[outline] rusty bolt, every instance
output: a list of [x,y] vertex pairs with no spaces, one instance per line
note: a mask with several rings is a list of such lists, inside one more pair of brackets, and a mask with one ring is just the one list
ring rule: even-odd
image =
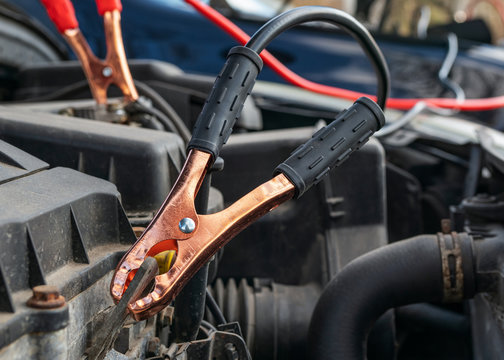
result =
[[451,230],[451,220],[449,219],[442,219],[441,222],[441,230],[443,234],[450,234]]
[[49,285],[41,285],[33,287],[33,296],[27,301],[27,305],[34,308],[46,309],[50,309],[62,307],[65,303],[65,298],[59,294],[57,287]]

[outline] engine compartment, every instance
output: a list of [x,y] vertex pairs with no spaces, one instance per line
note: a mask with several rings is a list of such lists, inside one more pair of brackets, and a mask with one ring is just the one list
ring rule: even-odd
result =
[[[504,233],[502,229],[504,140],[498,129],[498,112],[466,113],[433,111],[423,111],[388,135],[379,132],[349,158],[342,161],[298,200],[285,202],[241,232],[195,273],[169,307],[143,321],[127,320],[118,330],[110,350],[100,355],[108,359],[251,359],[361,358],[376,359],[499,359],[504,349],[502,278],[502,256]],[[78,62],[65,62],[24,67],[16,76],[16,87],[9,87],[13,100],[0,105],[0,240],[0,359],[94,359],[93,347],[100,341],[115,305],[109,291],[115,270],[124,254],[149,227],[185,165],[187,139],[175,129],[167,131],[163,117],[174,111],[188,129],[194,128],[214,86],[215,77],[187,73],[171,64],[150,60],[134,60],[129,65],[142,99],[136,108],[123,104],[118,89],[110,89],[108,107],[96,107]],[[299,152],[303,143],[325,133],[353,102],[309,93],[298,88],[259,80],[248,98],[231,135],[212,165],[194,204],[199,214],[214,214],[229,207],[242,196],[272,177],[278,164]],[[402,121],[403,112],[388,109],[385,113],[388,124]],[[297,126],[281,125],[290,119]],[[167,260],[156,259],[160,268]]]

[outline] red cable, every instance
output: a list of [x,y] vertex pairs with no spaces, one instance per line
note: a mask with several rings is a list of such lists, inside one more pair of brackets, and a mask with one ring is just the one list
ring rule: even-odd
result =
[[[452,98],[425,98],[421,99],[417,98],[389,98],[387,101],[387,107],[401,110],[407,110],[411,108],[421,101],[425,102],[430,106],[453,109],[464,111],[478,111],[491,110],[504,107],[504,96],[476,99],[467,99],[463,101],[458,101]],[[316,83],[306,79],[293,72],[285,66],[268,51],[264,50],[260,54],[263,60],[271,69],[288,82],[299,87],[318,93],[351,100],[353,101],[362,96],[366,96],[376,100],[376,96],[330,86]],[[250,38],[246,33],[228,19],[209,6],[200,2],[199,0],[184,0],[189,4],[194,7],[197,11],[234,38],[241,44],[245,45]]]
[[[57,28],[60,33],[64,33],[66,30],[75,29],[79,27],[76,17],[74,8],[70,0],[41,0],[41,2],[46,9],[48,15]],[[122,12],[122,5],[120,0],[96,0],[97,9],[100,16],[103,16],[105,12],[117,10]]]

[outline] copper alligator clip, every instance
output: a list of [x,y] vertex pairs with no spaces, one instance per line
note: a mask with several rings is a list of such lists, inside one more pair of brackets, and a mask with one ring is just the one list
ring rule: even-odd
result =
[[230,51],[227,62],[218,78],[198,120],[188,147],[188,156],[184,166],[169,195],[149,226],[119,263],[111,283],[111,293],[116,303],[120,300],[138,268],[146,258],[168,250],[175,250],[177,254],[175,261],[167,273],[156,276],[153,290],[148,295],[129,304],[129,310],[135,319],[140,320],[156,314],[173,300],[192,276],[223,246],[247,226],[279,205],[295,196],[299,197],[311,186],[321,180],[331,168],[339,165],[355,150],[365,143],[372,134],[383,125],[384,119],[380,107],[367,98],[361,98],[335,121],[315,134],[313,138],[297,150],[283,163],[277,167],[275,177],[261,185],[221,212],[209,215],[196,214],[194,201],[205,175],[230,135],[234,122],[239,116],[246,98],[251,91],[262,64],[260,57],[247,47],[235,47]]
[[156,276],[154,289],[150,294],[130,305],[129,310],[136,319],[142,319],[154,315],[170,303],[188,281],[215,253],[238,233],[254,221],[294,195],[294,186],[282,173],[254,190],[223,211],[210,215],[201,215],[196,213],[194,200],[212,159],[212,154],[193,149],[189,153],[187,160],[171,192],[154,219],[137,242],[120,262],[111,285],[111,292],[115,301],[119,301],[129,282],[146,257],[155,255],[165,250],[176,250],[177,257],[169,272]]
[[41,0],[47,11],[49,16],[74,51],[80,61],[89,84],[93,97],[99,105],[107,104],[107,89],[111,84],[115,84],[123,92],[125,102],[132,102],[139,98],[126,59],[122,37],[120,22],[122,6],[120,0],[96,0],[99,15],[103,16],[107,49],[107,55],[105,60],[98,59],[93,53],[79,28],[72,3],[68,0]]

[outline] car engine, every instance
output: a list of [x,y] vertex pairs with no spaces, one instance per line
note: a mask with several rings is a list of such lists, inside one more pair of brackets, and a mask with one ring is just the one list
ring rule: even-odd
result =
[[[0,16],[12,43],[42,60],[24,64],[22,59],[2,59],[3,79],[0,127],[0,359],[291,359],[500,359],[504,355],[503,224],[504,137],[498,127],[499,106],[466,111],[463,99],[420,100],[408,109],[391,108],[389,65],[373,37],[358,21],[342,11],[323,7],[300,7],[272,18],[243,45],[227,49],[225,63],[218,76],[187,73],[174,64],[155,60],[126,59],[121,44],[118,1],[96,1],[104,20],[109,55],[102,61],[93,54],[71,17],[54,20],[80,61],[55,61],[64,51],[34,25],[27,26],[25,16],[3,5]],[[313,21],[331,23],[352,34],[372,65],[377,79],[376,96],[342,98],[310,92],[299,87],[256,79],[264,67],[271,66],[263,49],[288,28]],[[69,6],[69,2],[44,0],[50,17]],[[478,75],[482,65],[466,60],[460,71]]]

